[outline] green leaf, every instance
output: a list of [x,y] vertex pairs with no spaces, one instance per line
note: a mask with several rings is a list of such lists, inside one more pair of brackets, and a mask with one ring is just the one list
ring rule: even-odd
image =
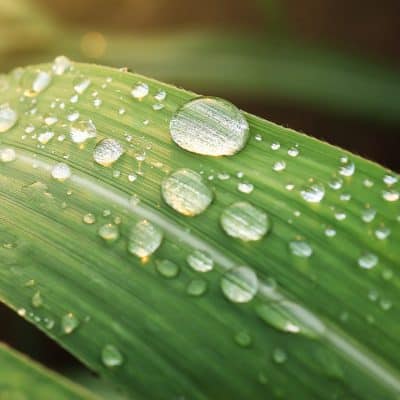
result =
[[73,400],[71,399],[94,400],[97,398],[88,391],[55,373],[48,370],[5,345],[0,342],[0,363],[2,367],[0,371],[0,398],[5,400],[30,399],[46,399]]
[[[0,101],[18,112],[17,124],[1,135],[4,162],[0,164],[0,298],[94,370],[130,395],[140,398],[243,399],[285,398],[308,399],[397,399],[399,392],[399,325],[396,318],[399,298],[399,192],[397,175],[355,155],[248,114],[244,114],[250,126],[250,140],[242,151],[227,157],[201,156],[184,150],[171,141],[170,122],[177,110],[197,95],[144,77],[100,66],[80,64],[60,76],[52,76],[49,86],[38,94],[31,90],[33,79],[51,67],[47,64],[14,72],[3,86]],[[184,167],[201,174],[214,193],[213,203],[199,216],[185,217],[164,203],[159,189],[165,176]],[[270,232],[258,241],[244,242],[227,235],[221,227],[220,216],[236,201],[247,202],[268,214]],[[117,139],[126,152],[109,168],[93,162],[95,144],[106,138]],[[71,125],[80,127],[91,119],[98,134],[79,146],[70,139]],[[228,300],[233,296],[248,300],[254,288],[254,275],[248,269],[227,273],[233,267],[246,265],[258,275],[258,293],[251,301],[239,304]],[[188,110],[187,121],[196,121],[206,134],[211,128],[210,119]],[[149,93],[140,100],[131,96],[131,89],[141,82],[149,85]],[[66,169],[52,169],[59,162],[69,165],[71,176],[63,182],[51,178],[52,173],[60,178]],[[162,231],[162,244],[151,256],[144,256],[143,247],[155,247]],[[189,267],[187,257],[195,252],[196,268],[213,270],[200,273]],[[145,219],[152,224],[151,234],[140,241],[149,230],[138,223]],[[264,218],[251,211],[256,225],[262,228]],[[91,85],[76,97],[76,86],[81,89],[86,78]],[[167,92],[164,100],[154,99],[159,90]]]

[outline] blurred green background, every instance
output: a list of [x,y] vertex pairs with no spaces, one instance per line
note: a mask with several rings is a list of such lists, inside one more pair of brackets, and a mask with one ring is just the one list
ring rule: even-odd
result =
[[[367,1],[307,0],[300,1],[280,0],[204,0],[200,1],[168,0],[0,0],[0,74],[19,66],[50,61],[56,56],[63,54],[77,61],[94,62],[117,67],[122,67],[205,94],[227,98],[245,110],[343,147],[398,171],[400,166],[398,130],[400,126],[400,2],[396,0]],[[76,374],[78,363],[30,326],[1,306],[0,311],[0,338],[54,368]]]

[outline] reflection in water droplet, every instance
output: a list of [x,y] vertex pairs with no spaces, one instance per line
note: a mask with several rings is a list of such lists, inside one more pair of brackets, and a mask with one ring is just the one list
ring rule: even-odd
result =
[[249,241],[260,240],[268,231],[270,227],[269,219],[266,213],[246,202],[237,202],[226,208],[222,213],[220,218],[220,222],[223,229],[229,236],[240,239],[244,241]]
[[251,268],[244,266],[235,267],[228,271],[222,276],[221,281],[221,288],[223,293],[227,298],[233,302],[238,303],[244,303],[248,302],[252,300],[256,294],[258,290],[258,280],[257,276]]
[[249,347],[252,343],[252,339],[249,333],[245,331],[240,331],[235,335],[234,339],[237,344],[242,347]]
[[79,325],[79,321],[76,316],[72,313],[67,313],[69,314],[64,315],[61,320],[61,326],[63,333],[68,334],[72,333]]
[[161,191],[164,201],[171,207],[183,215],[194,216],[203,212],[211,204],[213,197],[213,192],[206,183],[201,175],[189,169],[180,169],[163,179],[161,186]]
[[53,166],[53,167],[51,171],[51,176],[55,179],[61,182],[65,181],[66,180],[71,177],[71,172],[70,168],[67,164],[63,163],[58,163]]
[[93,157],[95,162],[101,165],[106,166],[110,166],[118,160],[123,154],[124,150],[121,144],[115,139],[108,138],[102,140],[96,144],[96,146],[93,152]]
[[188,263],[191,268],[198,272],[207,272],[213,269],[214,263],[212,259],[206,254],[198,250],[195,250],[195,251],[188,255],[187,260]]
[[17,113],[15,110],[10,107],[8,103],[3,103],[5,104],[0,105],[0,133],[3,133],[7,131],[13,127],[17,121],[18,117]]
[[207,281],[203,279],[192,279],[188,284],[186,289],[186,293],[191,296],[195,296],[195,297],[203,295],[206,292],[207,288]]
[[55,59],[52,66],[52,69],[55,75],[61,75],[71,68],[72,64],[70,60],[65,56],[59,56],[55,58]]
[[113,345],[107,345],[102,349],[101,358],[103,363],[106,367],[111,368],[119,366],[123,364],[123,357],[120,351]]
[[376,266],[378,262],[378,258],[375,254],[368,252],[359,257],[358,261],[358,265],[362,268],[367,269],[371,269]]
[[134,86],[131,92],[132,97],[136,98],[136,99],[140,100],[147,96],[149,92],[149,87],[146,83],[142,83],[140,82]]
[[289,249],[292,254],[298,257],[305,258],[306,258],[310,257],[313,253],[312,247],[305,241],[303,240],[295,240],[289,242]]
[[310,203],[318,203],[324,198],[325,194],[325,189],[323,185],[319,183],[314,183],[304,188],[300,193],[304,200]]
[[10,148],[1,148],[0,151],[0,162],[1,162],[5,163],[14,161],[16,158],[16,154],[14,149]]
[[194,153],[213,156],[232,155],[243,149],[247,141],[249,134],[249,127],[247,122],[241,111],[228,101],[216,98],[205,97],[192,100],[183,105],[174,115],[170,122],[170,130],[172,138],[177,145],[184,149]]
[[129,252],[139,257],[145,257],[149,256],[155,252],[161,244],[163,237],[162,231],[147,220],[143,220],[136,223],[132,228],[130,232],[128,247]]
[[89,139],[97,137],[97,131],[95,126],[92,120],[83,120],[81,121],[75,121],[71,124],[70,129],[70,135],[71,139],[74,143],[79,144],[86,142]]
[[109,223],[100,227],[98,231],[99,236],[103,239],[108,242],[112,242],[116,241],[119,237],[119,230],[117,226],[113,224]]
[[173,262],[169,260],[165,259],[163,260],[157,260],[156,263],[156,268],[157,270],[163,277],[168,278],[173,278],[177,276],[179,272],[179,267]]

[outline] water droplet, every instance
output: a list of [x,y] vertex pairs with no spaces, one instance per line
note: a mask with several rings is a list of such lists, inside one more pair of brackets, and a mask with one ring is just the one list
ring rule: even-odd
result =
[[158,101],[164,101],[166,99],[167,95],[167,93],[163,90],[160,89],[154,96],[154,98]]
[[109,223],[105,224],[99,228],[98,233],[101,238],[108,242],[112,242],[116,241],[119,237],[119,230],[117,226],[113,224]]
[[44,121],[47,126],[51,126],[58,122],[58,118],[55,116],[49,115],[44,117]]
[[105,166],[110,166],[119,159],[122,155],[124,151],[123,147],[116,139],[106,138],[97,143],[95,148],[93,152],[93,157],[96,163]]
[[397,176],[392,175],[388,174],[383,177],[383,181],[387,186],[391,186],[398,182],[398,180]]
[[391,280],[393,276],[393,271],[390,269],[386,269],[382,271],[382,278],[387,281]]
[[280,172],[285,170],[286,168],[286,162],[282,160],[278,161],[276,161],[273,165],[272,169],[277,172]]
[[36,308],[41,307],[43,303],[43,299],[42,299],[40,291],[37,291],[32,297],[32,306]]
[[16,158],[16,154],[14,149],[10,148],[1,148],[0,151],[0,161],[4,163],[11,162],[15,160]]
[[55,179],[62,182],[66,180],[71,177],[71,172],[70,168],[67,164],[63,163],[58,163],[53,166],[53,167],[51,171],[51,176]]
[[247,141],[249,134],[249,127],[247,122],[241,111],[229,102],[218,98],[205,97],[195,99],[188,102],[177,110],[170,122],[170,132],[175,143],[182,148],[191,152],[204,155],[217,156],[232,155],[243,149]]
[[343,180],[339,178],[333,178],[329,183],[330,188],[334,190],[338,190],[342,188],[343,182]]
[[130,232],[129,242],[128,247],[129,252],[139,257],[146,257],[154,253],[158,248],[161,244],[163,237],[161,230],[146,220],[142,220],[134,225]]
[[343,176],[349,177],[353,175],[355,171],[355,164],[351,161],[345,156],[344,156],[340,158],[340,161],[342,165],[339,168],[339,174]]
[[280,143],[278,142],[273,142],[270,147],[271,147],[272,150],[275,151],[280,149]]
[[285,332],[292,333],[296,333],[300,332],[300,328],[298,324],[292,320],[282,307],[281,304],[272,304],[263,304],[259,305],[256,309],[257,314],[262,320],[276,329]]
[[18,116],[15,110],[10,107],[8,103],[3,103],[5,104],[0,105],[0,133],[3,133],[7,131],[13,127],[16,123],[17,122]]
[[51,82],[51,76],[48,72],[44,71],[38,71],[38,72],[32,83],[32,88],[31,88],[34,94],[37,94],[43,91],[48,87]]
[[348,193],[342,193],[340,196],[340,200],[343,201],[347,201],[351,200],[351,195]]
[[384,200],[391,202],[394,202],[399,200],[400,196],[399,192],[393,189],[394,190],[385,190],[382,192],[382,196]]
[[391,234],[391,230],[388,227],[382,226],[375,230],[375,234],[376,238],[380,240],[384,240]]
[[92,120],[83,121],[75,121],[71,124],[70,129],[70,135],[72,142],[77,144],[81,144],[85,142],[89,139],[97,137],[97,131],[95,126]]
[[236,267],[231,269],[224,274],[221,279],[221,288],[224,295],[231,301],[237,303],[244,303],[248,302],[252,300],[256,294],[258,290],[258,279],[256,274],[251,268],[244,266]]
[[336,230],[332,228],[329,227],[325,229],[325,232],[324,232],[327,237],[334,237],[336,234]]
[[287,355],[285,351],[284,350],[280,348],[276,348],[273,352],[273,359],[276,363],[281,364],[285,363],[287,359]]
[[380,304],[381,309],[384,309],[382,310],[387,311],[391,309],[393,305],[393,303],[388,299],[381,299]]
[[319,183],[314,183],[304,188],[300,193],[304,200],[310,203],[319,203],[324,198],[325,194],[325,189],[323,185]]
[[234,339],[237,344],[242,347],[249,347],[252,343],[252,339],[249,333],[245,331],[240,331],[235,335]]
[[368,252],[367,252],[358,258],[358,265],[362,268],[367,269],[371,269],[376,266],[378,262],[378,258],[375,254]]
[[376,215],[376,210],[372,208],[366,208],[366,209],[362,211],[362,213],[361,217],[364,222],[368,223],[373,221]]
[[341,211],[335,211],[334,214],[335,219],[339,221],[341,221],[345,219],[346,219],[347,216],[345,212]]
[[377,301],[378,297],[379,299],[379,294],[376,290],[372,289],[371,289],[368,294],[369,301],[370,300],[374,302]]
[[74,80],[74,88],[75,92],[81,95],[82,94],[83,94],[90,85],[91,83],[90,79],[85,78],[81,77],[78,77],[78,78]]
[[111,368],[119,366],[123,364],[123,357],[120,351],[113,345],[107,345],[102,349],[101,358],[103,363],[106,367]]
[[46,130],[38,135],[38,141],[42,144],[47,144],[54,136],[54,132]]
[[188,284],[186,290],[187,294],[191,296],[200,296],[204,294],[206,292],[207,288],[207,281],[203,279],[192,279]]
[[246,194],[250,194],[254,189],[254,185],[248,182],[239,182],[237,187],[239,191]]
[[268,231],[270,227],[270,223],[267,214],[263,211],[246,202],[237,202],[226,208],[222,213],[220,218],[220,222],[223,229],[229,236],[240,239],[244,241],[249,241],[260,240]]
[[157,270],[163,277],[168,278],[173,278],[177,276],[179,272],[179,267],[173,262],[169,260],[165,259],[166,260],[157,260],[156,263],[156,268]]
[[139,100],[140,100],[147,96],[149,92],[149,86],[145,83],[140,82],[134,86],[131,92],[131,95],[135,98]]
[[180,169],[163,179],[161,186],[161,192],[164,200],[168,205],[181,214],[188,216],[194,216],[203,212],[211,204],[213,197],[213,192],[205,182],[201,175],[189,169]]
[[56,75],[61,75],[71,68],[72,64],[70,60],[65,56],[59,56],[55,58],[55,59],[52,66],[53,73]]
[[299,149],[296,147],[292,147],[288,149],[288,155],[292,157],[297,157],[299,154]]
[[94,224],[96,222],[96,218],[94,214],[90,213],[88,213],[83,216],[83,222],[86,224]]
[[302,240],[295,240],[289,242],[289,249],[292,254],[298,257],[304,258],[308,258],[309,257],[313,254],[313,250],[312,248],[306,241]]
[[153,110],[157,111],[162,110],[165,106],[164,104],[160,103],[156,103],[152,105]]
[[67,313],[69,314],[64,315],[61,320],[61,326],[63,333],[67,334],[71,334],[79,325],[79,321],[76,316],[72,313]]
[[187,261],[188,263],[191,268],[198,272],[207,272],[213,269],[214,262],[213,261],[208,255],[198,250],[195,250],[194,252],[189,255],[188,254]]
[[363,185],[368,188],[371,188],[374,184],[374,183],[371,179],[367,178],[365,178],[363,182]]

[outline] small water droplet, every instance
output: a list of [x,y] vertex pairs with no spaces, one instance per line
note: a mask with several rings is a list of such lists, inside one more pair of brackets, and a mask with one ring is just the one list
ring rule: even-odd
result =
[[254,189],[254,185],[248,182],[239,182],[237,186],[237,189],[241,192],[246,194],[250,194]]
[[18,119],[18,117],[17,112],[13,109],[12,109],[8,103],[3,103],[5,104],[0,105],[0,133],[3,133],[7,131],[13,127],[16,123]]
[[191,268],[198,272],[207,272],[212,270],[213,268],[214,263],[211,257],[210,257],[206,254],[198,250],[195,250],[195,251],[188,255],[187,260],[188,263]]
[[288,149],[288,155],[292,157],[297,157],[299,154],[299,149],[296,147],[292,147]]
[[341,221],[345,220],[347,216],[345,212],[343,211],[335,211],[334,214],[335,219],[339,221]]
[[224,295],[231,301],[237,303],[244,303],[248,302],[252,300],[256,294],[258,290],[258,279],[256,274],[251,268],[244,266],[236,267],[231,269],[224,274],[221,279],[221,288]]
[[51,81],[51,76],[48,72],[44,71],[38,71],[32,83],[31,91],[29,91],[24,93],[29,96],[36,95],[41,92],[43,91],[50,85]]
[[223,229],[229,236],[240,239],[244,241],[252,241],[259,240],[266,235],[270,227],[270,223],[267,214],[263,211],[246,202],[237,202],[226,208],[222,213],[220,218],[220,222]]
[[154,98],[158,101],[164,101],[166,99],[167,95],[167,93],[163,90],[160,89],[154,96]]
[[351,200],[351,195],[348,193],[342,193],[340,196],[340,200],[343,201],[347,201]]
[[97,137],[97,131],[95,126],[92,120],[83,120],[81,121],[75,121],[71,124],[70,129],[70,135],[72,142],[77,144],[81,144],[85,142],[89,139]]
[[280,148],[280,143],[278,142],[274,142],[270,144],[272,145],[270,146],[273,151],[279,150]]
[[334,190],[338,190],[342,188],[343,184],[343,180],[339,178],[333,178],[329,183],[330,188]]
[[368,252],[367,252],[363,254],[363,255],[359,257],[358,261],[358,265],[362,268],[367,269],[371,269],[377,265],[378,261],[379,261],[377,256],[375,254]]
[[290,241],[289,244],[289,249],[292,254],[298,257],[305,258],[306,258],[310,257],[313,253],[312,247],[305,241],[300,239],[298,240]]
[[195,297],[203,295],[206,291],[207,289],[207,281],[203,279],[192,279],[188,284],[186,288],[186,293],[191,296],[195,296]]
[[394,202],[399,200],[400,196],[399,192],[393,189],[391,190],[384,190],[382,193],[382,195],[383,199],[389,202]]
[[99,236],[103,239],[108,242],[112,242],[116,241],[119,237],[119,230],[117,226],[113,224],[109,223],[101,226],[98,231]]
[[71,334],[79,325],[79,321],[76,316],[72,313],[67,313],[69,314],[64,315],[61,320],[61,326],[63,333],[67,334]]
[[362,219],[365,223],[369,223],[373,221],[376,215],[376,210],[372,208],[366,208],[366,209],[362,211],[361,217]]
[[340,158],[341,166],[340,166],[338,171],[340,175],[347,177],[349,177],[353,175],[355,171],[355,164],[351,161],[345,156],[344,156]]
[[46,130],[45,131],[40,133],[37,138],[38,141],[42,144],[47,144],[54,136],[54,132]]
[[252,343],[252,339],[249,333],[245,331],[240,331],[235,335],[234,339],[237,344],[242,347],[249,347]]
[[380,240],[384,240],[391,234],[391,230],[388,227],[382,226],[380,227],[379,227],[375,230],[375,234],[376,238]]
[[170,122],[170,130],[172,138],[177,145],[186,150],[198,154],[214,156],[232,155],[243,149],[247,141],[249,134],[249,127],[247,122],[241,111],[228,101],[217,98],[205,97],[189,101],[176,111]]
[[61,56],[56,57],[53,63],[52,68],[54,74],[57,75],[61,75],[63,74],[71,68],[72,64],[70,60],[65,56],[61,55]]
[[71,172],[70,168],[67,164],[63,163],[58,163],[53,166],[53,167],[51,171],[51,176],[55,179],[61,182],[62,182],[70,178],[71,174]]
[[381,309],[385,311],[387,311],[391,309],[393,305],[393,303],[388,299],[381,299],[380,304]]
[[398,180],[397,176],[392,175],[388,174],[383,177],[383,181],[387,186],[391,186],[398,182]]
[[325,189],[323,185],[319,183],[312,183],[312,184],[304,188],[300,193],[304,200],[310,203],[317,203],[321,202],[325,195]]
[[285,170],[286,168],[286,162],[282,160],[278,161],[276,161],[273,165],[272,169],[277,172],[280,172]]
[[156,263],[156,268],[157,270],[163,277],[168,278],[173,278],[177,276],[179,272],[179,266],[170,260],[165,259],[163,260],[157,260]]
[[286,352],[283,349],[279,348],[275,348],[273,352],[273,359],[276,363],[281,364],[285,363],[287,360],[287,356]]
[[162,231],[147,220],[143,220],[136,223],[132,228],[130,232],[129,240],[128,249],[130,253],[142,258],[149,256],[155,252],[161,244],[163,237]]
[[0,148],[0,161],[4,163],[6,163],[14,161],[16,158],[16,154],[14,149],[10,148]]
[[336,234],[336,230],[333,228],[330,227],[326,228],[324,232],[327,237],[334,237]]
[[43,301],[40,291],[37,291],[37,293],[36,291],[32,297],[32,306],[36,308],[42,307]]
[[118,160],[122,155],[124,151],[123,147],[116,139],[106,138],[97,143],[95,148],[93,152],[93,157],[96,163],[105,166],[110,166]]
[[94,214],[90,213],[88,213],[83,216],[83,222],[86,224],[94,224],[96,222],[96,218]]
[[149,91],[149,87],[146,83],[138,82],[133,88],[131,92],[132,97],[137,98],[135,99],[141,100],[148,95]]
[[123,363],[123,357],[120,351],[113,345],[108,345],[104,346],[101,353],[101,358],[104,365],[109,368],[117,367],[122,365]]
[[162,110],[165,106],[164,104],[160,103],[156,103],[152,105],[152,109],[156,111]]
[[180,169],[163,179],[161,186],[161,192],[164,200],[168,205],[181,214],[188,216],[194,216],[204,212],[211,203],[213,199],[213,192],[206,183],[201,175],[189,169]]
[[363,182],[363,185],[368,188],[371,188],[374,184],[374,183],[371,179],[367,178],[365,178]]
[[80,77],[79,77],[73,81],[74,87],[75,92],[79,94],[79,95],[83,94],[86,90],[91,84],[91,80],[86,78]]

